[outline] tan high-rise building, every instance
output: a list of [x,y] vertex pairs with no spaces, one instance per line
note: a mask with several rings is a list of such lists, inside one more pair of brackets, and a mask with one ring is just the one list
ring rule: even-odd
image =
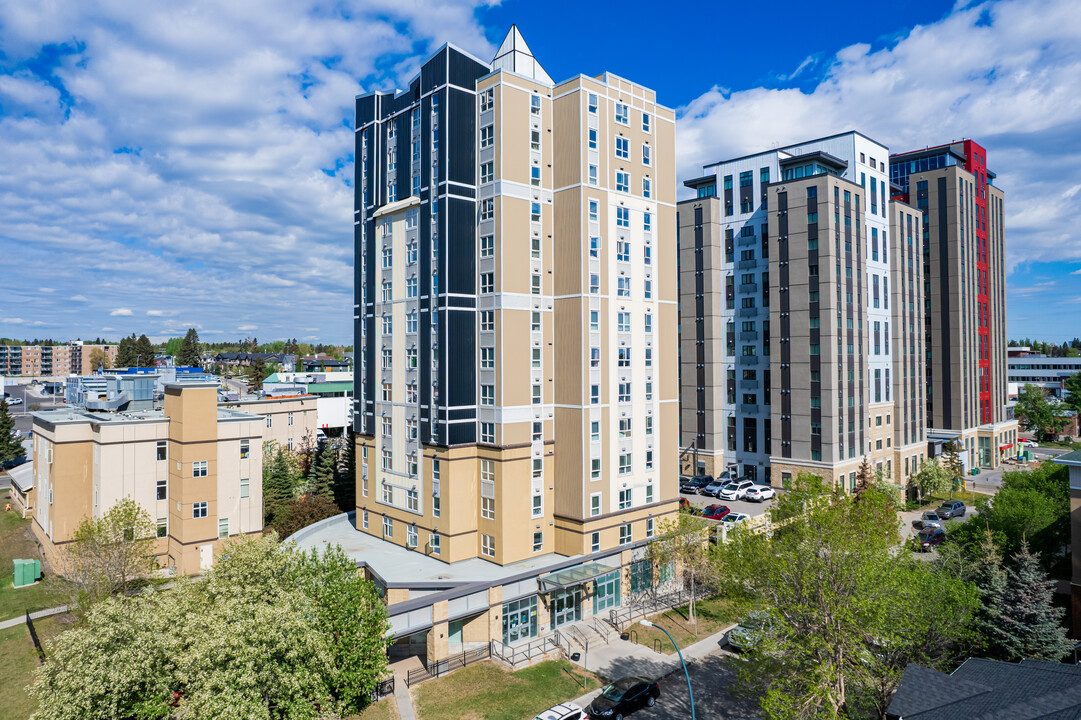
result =
[[922,245],[926,302],[924,311],[925,381],[928,422],[933,439],[958,441],[963,447],[966,467],[996,468],[1003,458],[1016,454],[1017,423],[1007,405],[1004,238],[1004,192],[994,185],[995,174],[988,169],[986,149],[974,141],[967,140],[891,156],[891,179],[896,186],[895,197],[916,207],[922,215]]
[[[555,83],[546,73],[513,27],[490,64],[448,45],[424,62],[406,92],[367,94],[356,99],[355,419],[359,470],[356,520],[339,536],[385,590],[398,637],[426,637],[428,659],[444,657],[448,647],[480,638],[516,642],[611,609],[669,576],[643,568],[643,547],[677,511],[677,413],[674,111],[657,104],[654,91],[606,73]],[[456,586],[475,588],[468,619],[455,618],[457,598],[450,597],[449,621],[441,605]],[[322,538],[317,528],[302,535]]]
[[157,524],[158,539],[155,551],[160,565],[185,575],[209,568],[225,537],[259,533],[263,527],[261,486],[264,417],[217,406],[218,383],[190,383],[166,384],[163,410],[128,412],[94,412],[73,408],[34,412],[34,531],[52,563],[63,565],[57,549],[70,542],[83,518],[99,517],[123,497],[134,499]]

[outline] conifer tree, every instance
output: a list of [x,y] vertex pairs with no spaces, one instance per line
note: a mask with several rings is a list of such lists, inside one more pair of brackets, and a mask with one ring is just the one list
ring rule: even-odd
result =
[[308,476],[308,492],[312,495],[334,502],[334,487],[337,464],[337,452],[331,444],[327,443],[317,451]]
[[181,344],[176,363],[177,365],[186,366],[201,366],[200,360],[201,350],[197,331],[193,328],[189,328]]
[[122,338],[119,344],[116,363],[118,367],[134,367],[138,365],[138,354],[136,350],[136,338],[134,333],[129,337]]
[[147,336],[143,333],[136,342],[137,364],[138,367],[156,367],[155,356],[155,348]]
[[21,443],[14,435],[14,420],[11,414],[6,400],[0,400],[0,464],[22,457],[25,453]]
[[356,506],[356,440],[355,433],[351,427],[345,436],[346,444],[340,455],[339,471],[335,484],[335,502],[342,511],[347,512],[355,510]]
[[1029,658],[1058,662],[1073,648],[1073,643],[1067,638],[1063,621],[1066,610],[1053,604],[1052,600],[1055,584],[1042,569],[1038,557],[1030,552],[1027,542],[1023,542],[1020,550],[1014,557],[1002,603],[1003,612],[1004,659],[1012,661]]
[[269,525],[275,517],[296,494],[297,474],[296,460],[286,448],[272,442],[265,444],[263,474],[263,503],[265,524]]

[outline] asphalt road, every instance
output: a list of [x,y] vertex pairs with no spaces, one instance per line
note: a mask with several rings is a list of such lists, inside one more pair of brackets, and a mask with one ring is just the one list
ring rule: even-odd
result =
[[[688,667],[694,698],[695,716],[704,720],[749,720],[760,718],[761,714],[756,701],[736,698],[730,694],[729,689],[735,681],[735,675],[726,665],[732,661],[729,655],[715,654],[691,662]],[[667,676],[660,684],[661,694],[653,708],[644,708],[633,713],[628,718],[635,720],[687,720],[691,717],[687,678],[681,670]]]
[[23,404],[8,407],[13,416],[15,429],[21,432],[24,437],[28,435],[32,427],[32,420],[30,416],[31,406],[41,406],[41,409],[49,409],[64,405],[62,398],[51,396],[40,396],[29,391],[29,386],[24,384],[16,385],[6,384],[5,391],[10,397],[23,399]]
[[685,498],[690,502],[698,507],[703,508],[709,505],[718,504],[728,506],[732,512],[743,513],[753,517],[764,514],[768,508],[772,505],[773,501],[769,500],[761,503],[741,501],[729,501],[701,495],[694,495],[686,493],[681,493],[681,497]]

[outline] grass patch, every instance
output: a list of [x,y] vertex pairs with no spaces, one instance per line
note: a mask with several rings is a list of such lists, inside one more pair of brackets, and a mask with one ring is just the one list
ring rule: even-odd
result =
[[64,604],[67,600],[66,583],[46,572],[43,580],[32,586],[17,589],[12,586],[14,572],[13,560],[17,558],[32,559],[41,557],[37,543],[30,529],[31,521],[23,519],[16,511],[4,512],[3,507],[11,501],[9,492],[5,491],[0,495],[0,620],[10,619],[31,610],[39,610]]
[[444,677],[428,681],[415,687],[412,692],[418,716],[422,720],[521,720],[529,718],[561,702],[573,699],[601,686],[599,679],[590,673],[587,688],[582,688],[582,669],[563,660],[545,662],[516,672],[510,672],[491,662],[479,663],[462,669]]
[[[718,632],[736,622],[749,611],[745,603],[741,603],[725,597],[718,596],[697,601],[695,605],[695,611],[697,618],[697,635],[695,631],[695,624],[691,619],[688,605],[672,609],[660,615],[650,618],[651,621],[661,625],[669,632],[682,649],[695,642]],[[647,627],[636,623],[631,629],[637,633],[630,636],[633,641],[636,637],[638,643],[666,654],[675,654],[672,642],[664,632],[654,627]]]
[[[977,501],[981,498],[987,498],[986,494],[965,490],[963,491],[955,491],[951,498],[949,493],[941,495],[925,496],[922,503],[915,500],[910,500],[906,502],[905,507],[906,511],[929,509],[935,509],[945,501],[958,500],[964,502],[970,513],[975,507]],[[980,476],[966,476],[966,482],[970,482],[974,480],[978,480]]]
[[25,624],[19,624],[14,627],[0,630],[0,655],[3,659],[3,672],[0,672],[0,720],[27,720],[36,708],[36,704],[25,691],[25,687],[31,683],[33,670],[39,665],[38,657],[27,628]]
[[1056,441],[1040,441],[1040,448],[1049,448],[1071,450],[1081,450],[1081,442],[1074,441],[1070,442]]
[[346,720],[399,720],[400,716],[395,697],[390,695],[377,702],[370,705],[359,713],[347,717]]

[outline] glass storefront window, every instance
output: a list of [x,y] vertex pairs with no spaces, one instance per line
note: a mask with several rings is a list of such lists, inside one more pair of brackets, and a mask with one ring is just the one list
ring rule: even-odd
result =
[[595,581],[594,602],[594,613],[595,615],[605,610],[617,607],[620,603],[620,573],[618,570],[597,578]]

